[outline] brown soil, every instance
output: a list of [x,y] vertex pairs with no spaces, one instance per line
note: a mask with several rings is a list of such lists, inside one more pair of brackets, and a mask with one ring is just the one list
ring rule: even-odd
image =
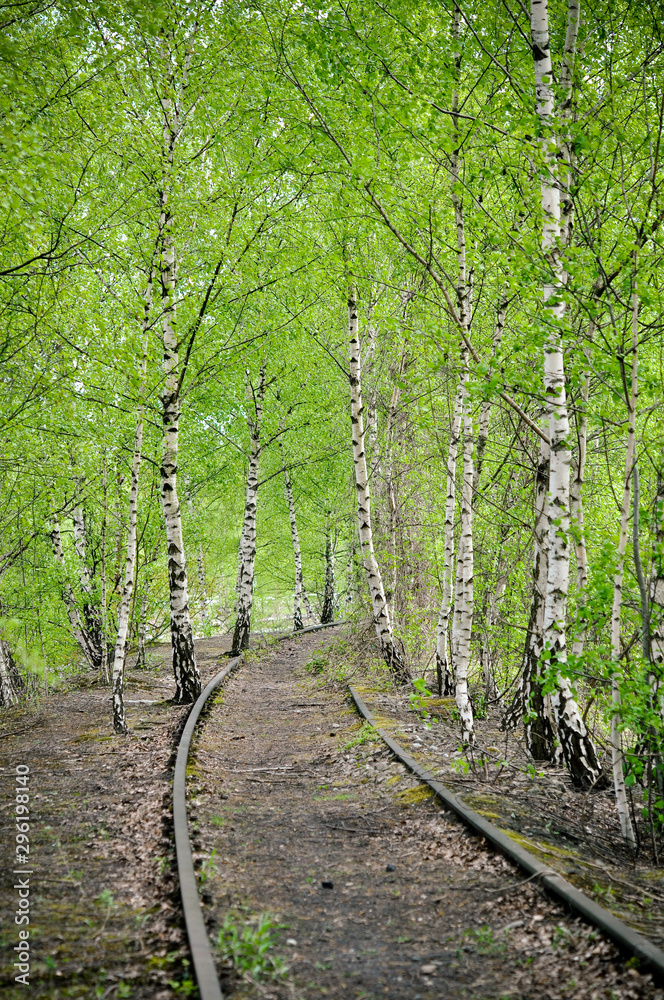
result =
[[[81,680],[82,688],[42,700],[41,706],[3,711],[0,723],[0,823],[2,828],[0,890],[0,997],[15,998],[24,987],[14,982],[18,929],[14,923],[17,894],[13,887],[15,767],[21,763],[30,766],[31,806],[30,857],[33,874],[30,879],[30,987],[24,992],[34,1000],[117,998],[161,1000],[187,995],[170,987],[190,978],[173,865],[171,801],[174,744],[187,711],[167,703],[174,691],[168,648],[152,650],[150,670],[129,670],[126,696],[129,737],[116,737],[112,732],[109,689]],[[228,643],[224,638],[196,643],[199,662],[204,679],[218,670],[218,659]]]
[[608,780],[605,787],[584,791],[574,787],[567,772],[544,763],[534,766],[526,757],[520,731],[508,733],[500,731],[501,714],[495,709],[476,723],[476,745],[470,752],[461,747],[452,699],[440,706],[435,698],[428,707],[443,714],[441,719],[426,711],[426,699],[416,711],[408,695],[365,681],[359,684],[360,693],[377,720],[399,743],[470,806],[513,837],[547,864],[662,948],[664,944],[664,869],[653,864],[646,825],[639,822],[643,850],[634,858],[621,837],[613,790]]
[[210,931],[215,935],[230,913],[239,934],[266,911],[279,923],[273,954],[290,968],[281,979],[238,977],[222,959],[218,963],[227,991],[235,998],[406,1000],[515,998],[608,1000],[664,998],[647,977],[624,964],[614,947],[595,930],[568,915],[502,857],[492,852],[421,788],[361,724],[339,688],[305,672],[305,665],[316,649],[335,640],[313,634],[281,645],[242,666],[210,711],[194,749],[190,797],[197,833]]

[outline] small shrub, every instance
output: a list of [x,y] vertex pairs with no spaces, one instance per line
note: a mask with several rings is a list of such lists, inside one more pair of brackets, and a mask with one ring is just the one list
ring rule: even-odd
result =
[[287,973],[287,966],[270,953],[277,941],[273,933],[279,926],[270,914],[262,913],[252,922],[246,921],[242,924],[240,916],[236,913],[231,913],[226,916],[218,937],[218,947],[223,959],[229,963],[238,975],[248,974],[255,979],[279,979]]

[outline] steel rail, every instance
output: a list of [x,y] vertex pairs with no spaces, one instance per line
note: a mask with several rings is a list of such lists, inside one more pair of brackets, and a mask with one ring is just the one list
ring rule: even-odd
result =
[[640,963],[640,967],[650,972],[659,980],[664,980],[664,952],[642,935],[635,931],[609,911],[595,902],[560,875],[540,862],[535,856],[523,848],[506,833],[465,805],[463,801],[442,784],[387,733],[376,724],[372,714],[355,688],[349,685],[349,689],[358,711],[373,727],[394,754],[399,759],[469,826],[532,876],[539,877],[542,885],[576,912],[603,931],[624,952],[636,957]]
[[210,696],[228,676],[242,658],[238,656],[230,660],[218,674],[208,683],[191,710],[179,743],[173,782],[173,815],[175,846],[183,912],[193,965],[201,1000],[223,1000],[199,896],[190,842],[186,803],[186,773],[190,746],[195,727],[204,706]]
[[[224,1000],[216,970],[209,937],[205,925],[192,856],[186,804],[186,775],[190,745],[197,722],[208,699],[229,675],[241,659],[242,654],[230,660],[219,673],[215,675],[202,692],[190,712],[179,743],[173,781],[173,815],[175,847],[182,905],[192,961],[201,1000]],[[280,636],[279,640],[296,638],[301,634],[339,625],[344,623],[339,621],[315,625]]]

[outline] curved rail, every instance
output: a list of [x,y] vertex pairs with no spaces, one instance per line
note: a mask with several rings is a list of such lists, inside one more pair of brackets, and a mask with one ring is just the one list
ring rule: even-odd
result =
[[[205,925],[199,896],[190,843],[186,803],[186,773],[191,740],[202,709],[210,696],[228,676],[241,659],[241,655],[230,660],[224,667],[207,685],[192,708],[183,731],[178,748],[173,783],[173,813],[175,848],[183,910],[194,970],[201,1000],[223,1000],[209,939]],[[279,637],[279,639],[297,638],[301,634],[342,624],[338,621],[308,627]]]
[[189,750],[196,723],[207,700],[240,661],[241,655],[230,660],[224,667],[207,685],[194,705],[189,715],[178,747],[173,784],[173,812],[175,847],[183,910],[193,964],[201,1000],[223,1000],[208,935],[205,925],[199,896],[190,844],[186,804],[186,774]]
[[349,690],[360,713],[374,728],[396,757],[433,790],[437,796],[467,824],[499,850],[531,875],[539,877],[543,885],[572,909],[606,933],[622,951],[637,957],[641,965],[660,980],[664,979],[664,952],[651,942],[591,899],[560,875],[544,865],[533,855],[522,847],[504,832],[466,805],[411,756],[387,733],[377,726],[370,711],[357,691],[349,684]]

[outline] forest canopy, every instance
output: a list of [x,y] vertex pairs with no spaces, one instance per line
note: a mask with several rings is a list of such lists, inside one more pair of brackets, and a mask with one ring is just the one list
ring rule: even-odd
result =
[[626,0],[443,2],[357,0],[318,8],[299,2],[37,2],[3,5],[0,38],[1,108],[0,409],[3,449],[0,478],[0,705],[35,696],[85,668],[112,686],[114,730],[126,732],[122,687],[126,660],[171,637],[177,703],[189,703],[201,693],[193,637],[232,630],[234,653],[247,648],[251,631],[348,618],[373,623],[377,654],[394,681],[455,699],[460,745],[472,747],[476,718],[486,705],[500,706],[505,728],[522,728],[531,759],[563,764],[582,788],[612,781],[623,837],[634,844],[634,788],[656,846],[664,825],[664,478],[662,366],[664,36],[656,7]]

